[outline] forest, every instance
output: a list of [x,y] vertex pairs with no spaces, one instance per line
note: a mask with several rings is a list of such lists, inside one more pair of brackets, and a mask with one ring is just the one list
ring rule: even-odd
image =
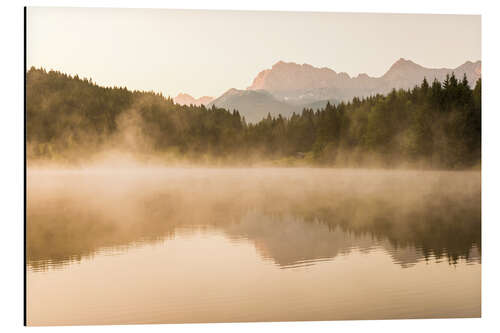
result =
[[26,146],[28,163],[39,160],[83,162],[96,154],[112,150],[125,151],[164,159],[166,164],[172,159],[193,163],[232,164],[309,165],[313,166],[360,167],[419,167],[439,169],[461,169],[481,167],[481,79],[471,88],[466,76],[457,79],[453,73],[442,82],[425,80],[410,90],[392,90],[388,95],[377,95],[334,104],[329,103],[322,109],[304,109],[288,118],[268,116],[257,123],[247,123],[237,110],[200,106],[182,106],[173,102],[172,98],[153,92],[131,91],[124,87],[101,87],[89,79],[33,67],[26,73]]

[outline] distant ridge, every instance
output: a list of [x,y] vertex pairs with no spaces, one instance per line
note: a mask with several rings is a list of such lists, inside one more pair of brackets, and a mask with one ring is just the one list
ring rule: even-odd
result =
[[210,103],[209,106],[214,105],[231,111],[236,108],[244,118],[245,117],[246,121],[252,123],[257,122],[266,117],[268,113],[274,116],[280,115],[287,117],[291,115],[295,111],[299,112],[299,109],[275,98],[272,94],[264,90],[240,90],[232,88],[227,91],[221,96]]
[[180,93],[173,99],[175,103],[182,105],[194,105],[199,106],[203,104],[204,105],[208,105],[215,98],[208,96],[203,96],[197,99],[190,95],[185,93]]

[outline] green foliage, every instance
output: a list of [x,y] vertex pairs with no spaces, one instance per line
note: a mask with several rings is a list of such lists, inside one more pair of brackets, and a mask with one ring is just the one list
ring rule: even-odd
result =
[[[481,157],[481,79],[472,90],[466,77],[459,81],[452,73],[442,84],[435,80],[430,86],[425,78],[421,85],[409,90],[394,90],[385,96],[377,95],[335,105],[327,104],[325,108],[317,110],[304,109],[301,114],[294,114],[289,118],[268,116],[255,124],[247,124],[237,110],[229,111],[221,108],[200,106],[182,106],[174,103],[172,99],[152,92],[131,91],[121,87],[106,88],[98,86],[90,80],[74,77],[58,72],[32,68],[27,72],[27,138],[29,158],[47,158],[55,155],[70,156],[70,152],[97,152],[117,143],[149,152],[176,152],[191,159],[210,158],[248,162],[256,159],[280,161],[305,161],[320,165],[364,165],[375,161],[382,166],[394,166],[404,163],[423,163],[427,166],[439,168],[463,168],[479,165]],[[132,141],[123,140],[124,136],[131,137]]]

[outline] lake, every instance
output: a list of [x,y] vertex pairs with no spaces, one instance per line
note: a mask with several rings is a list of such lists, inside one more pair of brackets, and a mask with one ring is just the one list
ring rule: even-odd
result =
[[27,169],[27,325],[61,325],[277,321],[481,317],[481,172],[294,168],[228,168],[94,167],[82,169]]

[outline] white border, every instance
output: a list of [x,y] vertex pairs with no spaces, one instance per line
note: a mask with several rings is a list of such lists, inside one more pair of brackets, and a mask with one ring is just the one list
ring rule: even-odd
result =
[[133,8],[172,8],[305,11],[425,13],[468,14],[482,14],[483,108],[483,264],[483,319],[360,321],[233,324],[114,326],[29,328],[44,331],[85,331],[89,329],[120,332],[168,330],[178,332],[204,331],[222,332],[266,330],[289,331],[293,332],[306,330],[323,331],[339,330],[343,332],[394,332],[451,331],[456,332],[493,331],[500,326],[498,318],[500,269],[495,254],[499,254],[500,216],[498,209],[500,183],[498,173],[500,169],[499,146],[500,121],[499,84],[500,78],[499,65],[500,59],[498,38],[499,24],[499,6],[493,1],[447,1],[439,0],[402,1],[392,0],[360,1],[356,0],[329,2],[316,0],[298,1],[257,0],[241,2],[219,0],[135,1],[116,0],[92,1],[8,1],[7,9],[4,2],[0,11],[1,33],[0,110],[0,138],[2,157],[0,178],[1,190],[1,261],[0,326],[10,332],[22,329],[23,283],[22,247],[23,243],[23,103],[23,15],[22,6],[128,7]]

